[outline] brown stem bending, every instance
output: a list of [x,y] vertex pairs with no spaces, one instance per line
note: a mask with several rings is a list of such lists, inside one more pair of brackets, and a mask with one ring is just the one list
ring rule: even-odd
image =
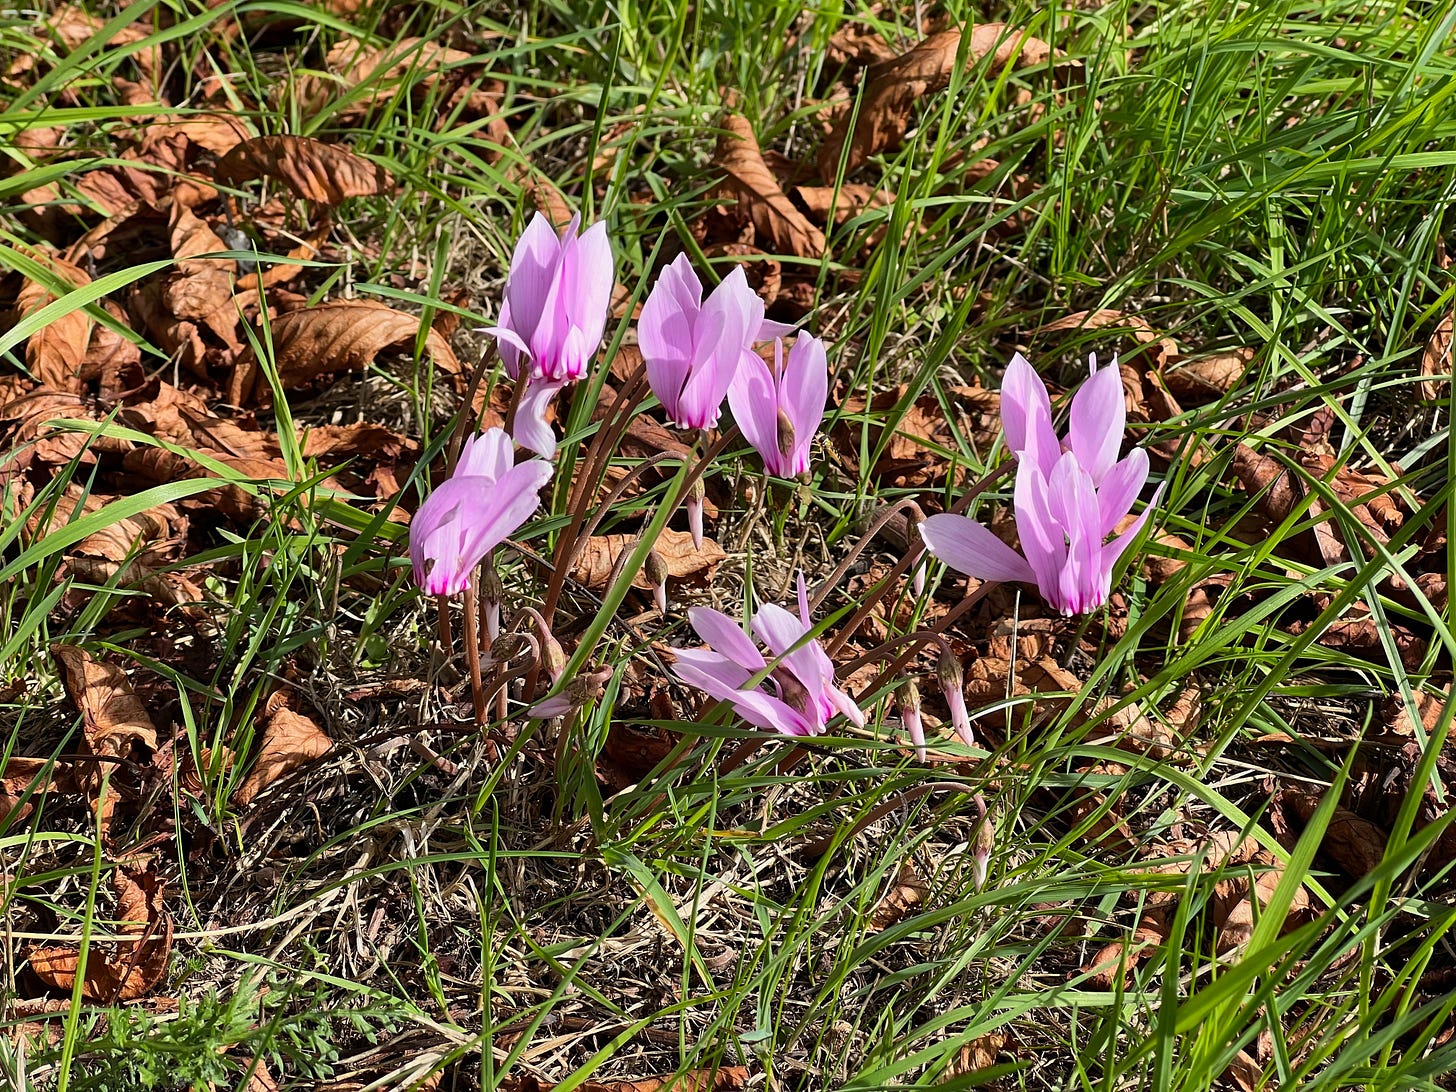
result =
[[[472,423],[476,423],[478,419],[473,410],[474,397],[484,376],[488,370],[495,350],[493,345],[488,344],[475,368],[467,385],[463,404],[447,450],[446,461],[447,472],[453,472],[467,433]],[[513,411],[524,383],[517,383],[517,390],[512,407]]]
[[479,642],[480,634],[477,618],[476,597],[468,591],[463,597],[464,607],[464,619],[463,624],[466,654],[470,675],[474,713],[477,724],[483,726],[487,719],[487,706],[482,677]]

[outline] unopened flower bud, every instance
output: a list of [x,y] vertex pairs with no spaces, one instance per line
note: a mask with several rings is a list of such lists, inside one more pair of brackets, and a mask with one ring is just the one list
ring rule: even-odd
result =
[[926,576],[927,564],[923,556],[914,566],[911,585],[914,596],[918,598],[924,595],[926,584]]
[[781,408],[777,413],[777,445],[780,452],[786,460],[792,455],[795,445],[795,432],[793,424],[786,411]]
[[559,642],[551,635],[545,634],[542,641],[541,660],[552,680],[553,684],[559,682],[568,664],[568,658]]
[[483,610],[483,617],[487,641],[494,642],[500,635],[501,607],[504,595],[503,586],[493,565],[487,561],[480,572],[480,600]]
[[653,586],[654,599],[660,614],[666,617],[668,605],[666,583],[669,572],[666,562],[656,550],[652,549],[648,552],[644,565],[644,570],[648,580]]
[[602,667],[597,670],[578,675],[569,680],[557,695],[539,701],[528,710],[528,716],[539,719],[547,719],[558,716],[564,716],[582,708],[597,697],[612,674],[609,668]]
[[984,887],[987,879],[989,859],[994,849],[994,828],[983,798],[979,793],[973,798],[979,817],[973,836],[973,860],[976,873],[976,886],[978,891]]
[[959,658],[949,648],[944,648],[937,662],[936,673],[949,709],[954,729],[967,746],[974,746],[974,737],[964,695],[964,676]]
[[927,757],[926,744],[920,705],[918,686],[913,679],[907,679],[901,683],[896,695],[900,707],[901,717],[915,747],[917,756],[923,763]]
[[695,549],[701,549],[704,535],[703,523],[705,490],[703,479],[699,476],[695,478],[690,488],[685,502],[688,515],[689,526]]

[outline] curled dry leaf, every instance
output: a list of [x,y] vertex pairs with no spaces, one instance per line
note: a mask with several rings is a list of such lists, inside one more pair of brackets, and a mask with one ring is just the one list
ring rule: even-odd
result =
[[777,180],[765,163],[756,137],[748,120],[739,114],[729,113],[723,119],[723,134],[718,143],[714,161],[727,175],[725,187],[747,211],[756,232],[755,242],[770,252],[801,258],[819,259],[825,252],[825,237],[786,196]]
[[[1138,353],[1138,367],[1162,368],[1180,356],[1177,344],[1171,337],[1159,336],[1144,318],[1113,309],[1078,312],[1053,321],[1038,328],[1038,334],[1087,329],[1123,328],[1130,332],[1141,346],[1150,347],[1148,353]],[[1135,354],[1119,352],[1119,362],[1132,360]]]
[[[286,388],[297,388],[323,373],[364,369],[372,362],[380,351],[392,346],[412,346],[421,326],[420,318],[373,301],[351,300],[331,302],[280,315],[271,324],[273,348],[280,383]],[[229,395],[233,405],[244,405],[253,393],[258,371],[255,357],[250,347],[238,358]],[[448,342],[432,328],[426,332],[425,347],[441,370],[452,375],[460,373],[460,364]]]
[[[99,1005],[134,1000],[147,995],[165,977],[172,941],[174,923],[162,905],[162,888],[153,863],[145,866],[117,865],[113,877],[118,935],[126,939],[117,942],[113,951],[94,943],[89,950],[82,989],[85,1000]],[[29,952],[30,968],[46,985],[63,993],[73,989],[80,962],[80,952],[75,946],[35,949]]]
[[311,138],[289,135],[253,137],[240,143],[218,162],[215,173],[220,182],[235,185],[264,176],[279,180],[300,198],[329,205],[337,205],[347,198],[387,193],[394,186],[387,170],[342,146],[329,144]]
[[[1421,727],[1428,732],[1435,731],[1445,705],[1450,699],[1450,686],[1446,685],[1439,693],[1432,693],[1424,689],[1415,689],[1414,694],[1416,709]],[[1393,733],[1406,736],[1414,735],[1416,723],[1401,693],[1393,693],[1385,701],[1382,710],[1387,727]]]
[[[695,548],[690,532],[664,529],[653,546],[665,564],[670,578],[680,581],[691,580],[704,584],[710,581],[719,563],[726,559],[726,552],[711,538],[704,538],[701,549]],[[591,537],[578,555],[572,568],[572,578],[589,588],[601,589],[606,587],[620,555],[633,551],[639,541],[636,535],[610,534]],[[632,585],[644,590],[652,587],[644,573],[639,572]]]
[[207,254],[217,254],[231,249],[210,227],[186,208],[173,208],[171,244],[178,271],[166,279],[163,299],[170,312],[180,319],[202,322],[231,349],[241,348],[235,332],[240,312],[233,298],[233,283],[237,267],[234,260],[200,257]]
[[94,659],[84,650],[76,646],[57,643],[49,649],[59,669],[66,693],[83,718],[83,737],[88,750],[92,755],[146,761],[157,746],[157,730],[140,699],[135,694],[124,672],[119,666]]
[[880,932],[900,922],[923,903],[929,892],[929,887],[911,862],[907,861],[900,866],[893,884],[872,912],[868,924],[869,932]]
[[[880,392],[867,401],[863,394],[848,392],[842,398],[843,413],[830,435],[830,445],[850,472],[857,477],[863,427],[868,427],[870,451],[879,453],[872,473],[882,484],[932,488],[946,484],[950,461],[937,455],[935,448],[952,451],[958,446],[957,435],[969,439],[973,450],[984,456],[1001,436],[1000,393],[977,386],[955,386],[944,389],[948,406],[956,415],[954,430],[946,409],[933,392],[923,394],[897,412],[907,396],[908,387],[903,385]],[[894,421],[894,432],[887,440],[882,437],[886,422]],[[963,465],[955,466],[955,481],[960,482],[967,473]],[[863,414],[868,420],[855,419]]]
[[961,1048],[957,1056],[946,1068],[942,1083],[949,1083],[956,1078],[981,1072],[995,1067],[999,1057],[1008,1044],[1008,1035],[1003,1031],[996,1031],[979,1036]]
[[1235,388],[1244,378],[1257,354],[1253,348],[1241,347],[1179,362],[1162,373],[1169,390],[1187,405],[1199,405],[1216,400]]
[[[1220,954],[1229,953],[1245,944],[1252,937],[1257,919],[1269,902],[1284,876],[1284,871],[1272,853],[1260,848],[1248,862],[1257,871],[1252,880],[1246,875],[1215,884],[1214,898],[1215,924],[1219,930],[1215,945]],[[1301,884],[1295,891],[1285,921],[1287,927],[1309,908],[1309,896]]]
[[[58,391],[80,391],[79,373],[91,338],[92,318],[82,309],[78,308],[56,318],[30,336],[25,349],[26,368],[43,384]],[[21,318],[28,317],[59,298],[49,287],[27,277],[19,290],[16,310]],[[31,253],[49,268],[61,285],[78,288],[90,283],[91,278],[83,270],[54,256]]]
[[831,35],[826,45],[825,58],[829,65],[862,67],[879,62],[889,61],[895,57],[895,49],[874,29],[851,22],[846,22]]
[[[837,177],[842,155],[845,161],[845,174],[851,173],[874,154],[897,147],[911,125],[916,108],[929,95],[948,86],[962,46],[962,31],[950,28],[932,35],[904,54],[878,62],[867,70],[865,91],[851,131],[851,114],[840,118],[817,157],[820,176],[827,181]],[[1053,56],[1052,48],[1043,41],[999,22],[975,26],[965,44],[965,64],[973,65],[988,57],[993,72],[1016,60],[1021,65],[1042,64]]]
[[838,227],[867,209],[887,207],[894,202],[896,194],[892,191],[859,183],[845,183],[839,187],[802,185],[794,187],[793,195],[811,217],[818,222],[827,225],[831,220]]
[[263,715],[262,740],[254,766],[232,795],[231,802],[236,807],[246,807],[263,789],[307,763],[325,754],[332,746],[331,740],[312,719],[296,711],[292,706],[290,697],[285,691],[278,691],[265,702]]
[[[1387,840],[1386,832],[1374,822],[1341,805],[1337,805],[1320,847],[1351,879],[1358,880],[1376,869],[1384,859]],[[1321,801],[1320,795],[1307,789],[1296,787],[1282,790],[1276,798],[1276,805],[1289,807],[1298,817],[1301,823],[1308,823]]]

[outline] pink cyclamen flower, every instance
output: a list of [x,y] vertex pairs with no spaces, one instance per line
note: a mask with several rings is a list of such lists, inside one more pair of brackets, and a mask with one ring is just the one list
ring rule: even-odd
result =
[[775,366],[771,369],[756,353],[745,353],[728,390],[728,399],[740,431],[760,455],[769,474],[788,479],[808,471],[811,442],[823,418],[828,392],[827,354],[822,340],[800,331],[785,362],[782,339],[775,340]]
[[1114,564],[1140,532],[1159,496],[1122,534],[1108,541],[1118,523],[1129,514],[1150,472],[1147,453],[1136,447],[1120,462],[1117,457],[1125,426],[1125,409],[1119,372],[1115,366],[1098,370],[1095,356],[1091,358],[1092,375],[1073,396],[1067,438],[1059,439],[1051,421],[1050,400],[1044,383],[1019,353],[1007,370],[1002,390],[1002,415],[1008,442],[1018,461],[1014,498],[1016,524],[1023,552],[1019,553],[978,522],[956,514],[930,516],[919,528],[929,551],[955,570],[982,580],[1032,582],[1051,605],[1067,616],[1092,610],[1107,602]]
[[604,223],[599,222],[578,235],[579,216],[573,218],[565,234],[559,237],[544,215],[538,212],[524,231],[513,253],[498,324],[486,332],[496,337],[501,359],[512,379],[527,382],[513,421],[514,438],[524,447],[549,458],[555,451],[555,436],[545,415],[547,408],[561,388],[584,377],[591,359],[600,347],[615,279],[612,254]]
[[490,550],[510,536],[533,514],[539,504],[538,493],[554,473],[550,463],[532,458],[515,465],[513,443],[503,430],[494,428],[466,440],[453,474],[429,495],[410,521],[409,548],[415,582],[430,595],[452,595],[470,587],[470,573]]
[[732,706],[743,719],[760,728],[796,736],[819,735],[837,711],[861,727],[865,716],[849,695],[835,686],[833,665],[817,640],[806,639],[812,628],[804,579],[800,573],[798,587],[799,616],[772,604],[764,604],[753,616],[750,628],[777,661],[761,683],[749,687],[749,679],[766,671],[770,662],[736,621],[721,612],[705,607],[693,607],[687,614],[696,632],[712,649],[678,650],[674,672],[681,680]]
[[[638,340],[650,386],[661,402],[671,423],[683,429],[715,428],[730,383],[754,341],[764,336],[764,303],[749,285],[742,267],[736,267],[704,300],[702,284],[684,253],[663,270],[647,298],[638,321]],[[775,322],[770,329],[781,329]]]

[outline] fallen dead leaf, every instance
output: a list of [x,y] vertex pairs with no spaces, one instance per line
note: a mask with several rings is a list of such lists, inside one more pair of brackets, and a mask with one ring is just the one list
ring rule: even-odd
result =
[[786,196],[775,177],[765,164],[757,139],[747,118],[730,112],[723,119],[723,133],[718,144],[714,162],[728,175],[725,187],[748,212],[756,233],[755,243],[772,253],[816,260],[823,256],[826,244],[823,232],[812,224]]
[[[1377,868],[1384,859],[1387,840],[1386,832],[1374,822],[1341,805],[1337,805],[1320,847],[1352,880],[1359,880]],[[1301,788],[1286,788],[1277,795],[1276,804],[1289,806],[1302,823],[1307,823],[1321,802],[1320,794]]]
[[[865,86],[857,116],[847,114],[839,120],[818,154],[819,176],[827,181],[838,177],[842,157],[845,175],[852,173],[872,155],[898,147],[913,120],[917,108],[930,95],[948,86],[962,47],[962,31],[948,28],[930,36],[902,55],[880,61],[867,69]],[[965,63],[972,66],[988,56],[993,73],[1015,60],[1022,66],[1044,63],[1054,55],[1048,43],[1000,23],[989,23],[974,27],[965,46]]]
[[1113,308],[1073,313],[1041,326],[1037,332],[1041,334],[1085,329],[1096,330],[1111,328],[1121,328],[1131,333],[1140,346],[1149,347],[1146,353],[1118,353],[1119,363],[1126,364],[1136,358],[1138,368],[1162,369],[1180,356],[1177,344],[1171,337],[1159,336],[1145,319]]
[[117,665],[93,659],[85,650],[75,646],[56,643],[49,649],[60,670],[64,688],[72,703],[82,715],[84,740],[90,753],[99,756],[147,761],[157,745],[157,730],[141,701],[134,692],[123,670]]
[[875,29],[847,21],[833,33],[826,45],[825,58],[829,65],[862,67],[879,62],[888,61],[895,57],[895,50]]
[[[704,537],[701,548],[695,548],[690,532],[664,529],[653,546],[664,562],[670,579],[706,584],[727,555],[713,539]],[[601,589],[607,585],[620,555],[631,552],[638,543],[638,536],[625,534],[611,534],[591,537],[576,559],[572,569],[572,578],[588,588]],[[639,572],[632,585],[645,590],[652,587],[644,573]]]
[[[91,338],[92,320],[85,310],[78,308],[56,318],[30,336],[26,343],[25,355],[26,367],[39,382],[58,391],[80,391],[79,373]],[[59,298],[50,288],[27,277],[21,287],[15,305],[20,318],[28,317]],[[78,288],[90,283],[91,279],[83,270],[54,256],[32,252],[32,256],[48,267],[62,285]]]
[[872,912],[868,924],[869,932],[880,932],[898,923],[922,904],[929,892],[929,887],[911,862],[907,861],[900,866],[893,884]]
[[[948,461],[935,455],[935,448],[954,451],[958,446],[957,434],[971,441],[972,450],[984,456],[1001,435],[1000,393],[977,386],[957,386],[944,389],[947,402],[956,415],[953,428],[946,409],[932,391],[903,406],[909,388],[903,385],[877,393],[867,402],[863,394],[845,391],[841,398],[842,411],[839,422],[830,433],[831,448],[857,478],[863,427],[868,426],[870,451],[879,453],[872,473],[882,484],[934,489],[946,484]],[[887,440],[882,434],[886,422],[894,420],[894,431]],[[965,465],[956,465],[956,483],[966,476]]]
[[[743,1092],[748,1080],[748,1070],[744,1067],[729,1066],[710,1070],[693,1070],[681,1075],[600,1081],[589,1080],[575,1087],[581,1092]],[[524,1078],[529,1081],[514,1088],[508,1087],[501,1092],[555,1092],[557,1085],[543,1085],[531,1078]]]
[[1162,373],[1169,390],[1187,405],[1199,405],[1216,400],[1229,392],[1243,380],[1257,354],[1254,348],[1240,347],[1179,362]]
[[[286,388],[297,388],[323,373],[364,369],[385,347],[412,345],[422,325],[419,317],[367,300],[335,301],[280,315],[270,323],[273,348],[280,383]],[[256,359],[250,347],[238,359],[228,397],[234,406],[247,404],[254,391],[258,370]],[[458,359],[447,341],[431,328],[425,335],[425,348],[442,371],[454,375],[461,371]]]
[[1005,1032],[995,1031],[978,1037],[962,1047],[957,1056],[946,1068],[941,1083],[949,1083],[956,1078],[981,1072],[995,1067],[999,1056],[1008,1043],[1008,1037]]
[[[114,953],[94,943],[88,954],[82,991],[86,1001],[99,1004],[112,1004],[144,997],[165,977],[172,941],[173,923],[162,904],[162,888],[153,864],[142,867],[118,864],[113,875],[118,935],[127,938],[116,943]],[[80,961],[79,949],[69,946],[30,950],[28,957],[32,971],[48,986],[63,993],[73,989]]]
[[254,766],[232,795],[230,803],[239,808],[246,807],[263,789],[307,763],[325,754],[333,743],[311,718],[296,711],[291,705],[292,699],[286,691],[278,691],[266,701],[263,714],[262,739]]
[[[1436,694],[1424,689],[1415,689],[1414,696],[1421,727],[1428,732],[1434,731],[1445,706],[1450,699],[1450,685]],[[1398,692],[1390,694],[1383,706],[1384,721],[1392,733],[1408,736],[1415,733],[1415,723],[1403,697]]]
[[382,194],[391,191],[393,182],[386,170],[343,146],[292,135],[277,135],[251,138],[241,142],[218,162],[215,175],[221,183],[235,185],[264,176],[279,180],[300,198],[335,206],[350,197]]
[[176,318],[203,323],[232,350],[242,348],[235,331],[241,314],[232,292],[238,264],[231,259],[205,258],[201,255],[222,253],[230,249],[211,227],[188,209],[174,207],[172,218],[171,247],[177,262],[177,271],[165,280],[164,303]]

